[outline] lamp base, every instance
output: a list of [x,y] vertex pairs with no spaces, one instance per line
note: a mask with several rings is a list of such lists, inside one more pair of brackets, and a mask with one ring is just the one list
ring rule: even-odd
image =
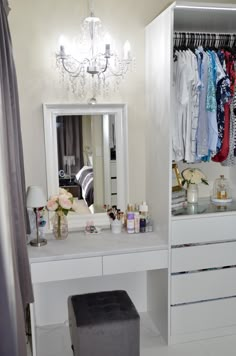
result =
[[34,246],[35,247],[39,247],[43,246],[47,244],[47,240],[45,239],[40,238],[38,239],[34,239],[30,241],[30,245]]

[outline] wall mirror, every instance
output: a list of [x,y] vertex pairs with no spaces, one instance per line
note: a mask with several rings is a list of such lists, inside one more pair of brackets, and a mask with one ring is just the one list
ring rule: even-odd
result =
[[127,135],[127,109],[125,104],[98,104],[94,105],[76,104],[43,104],[47,182],[47,193],[48,197],[58,192],[59,186],[69,190],[78,201],[79,205],[79,213],[69,213],[68,217],[70,229],[83,228],[87,221],[92,221],[97,225],[108,225],[109,221],[104,210],[104,205],[115,205],[124,211],[127,205],[128,189]]

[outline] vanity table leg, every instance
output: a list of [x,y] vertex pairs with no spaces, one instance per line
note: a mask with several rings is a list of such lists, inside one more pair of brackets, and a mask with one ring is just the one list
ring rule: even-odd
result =
[[36,331],[35,314],[35,310],[34,303],[31,303],[30,306],[30,320],[31,326],[32,348],[32,356],[37,356],[36,345]]

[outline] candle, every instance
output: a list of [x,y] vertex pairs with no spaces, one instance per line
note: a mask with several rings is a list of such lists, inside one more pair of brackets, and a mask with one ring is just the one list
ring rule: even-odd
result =
[[110,44],[106,44],[105,47],[105,57],[108,58],[110,57]]
[[129,41],[126,41],[124,45],[124,58],[125,60],[129,60],[130,58],[130,45]]

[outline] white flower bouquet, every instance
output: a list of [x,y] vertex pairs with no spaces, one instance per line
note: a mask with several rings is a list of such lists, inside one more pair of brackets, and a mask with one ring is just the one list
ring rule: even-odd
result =
[[55,212],[59,215],[66,215],[70,212],[68,211],[78,212],[78,205],[72,194],[65,189],[59,188],[59,193],[60,194],[51,196],[48,201],[46,206],[48,211]]
[[208,185],[207,178],[201,170],[197,168],[188,168],[184,170],[183,170],[181,174],[183,178],[182,182],[182,186],[184,186],[186,183],[188,187],[189,185],[190,184],[198,184],[202,183]]

